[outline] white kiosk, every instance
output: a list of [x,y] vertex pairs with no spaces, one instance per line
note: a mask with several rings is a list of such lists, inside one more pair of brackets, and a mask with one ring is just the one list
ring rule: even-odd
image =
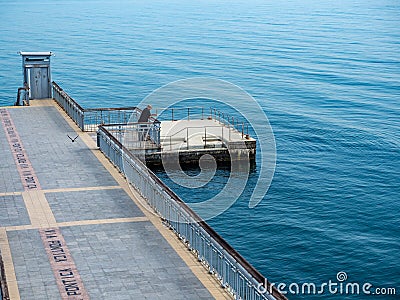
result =
[[47,99],[52,97],[51,81],[50,58],[52,56],[52,52],[22,52],[18,53],[22,56],[22,60],[24,80],[24,87],[18,89],[18,95],[16,105],[21,105],[21,95],[21,91],[25,90],[25,95],[22,99],[23,99],[23,104],[29,105],[29,99]]

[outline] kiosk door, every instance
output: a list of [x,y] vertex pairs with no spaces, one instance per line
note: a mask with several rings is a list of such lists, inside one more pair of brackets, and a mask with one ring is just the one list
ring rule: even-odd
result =
[[50,86],[49,82],[50,83],[48,75],[48,67],[34,67],[29,70],[30,76],[29,80],[30,82],[30,98],[33,99],[40,99],[49,98],[51,97],[49,88]]

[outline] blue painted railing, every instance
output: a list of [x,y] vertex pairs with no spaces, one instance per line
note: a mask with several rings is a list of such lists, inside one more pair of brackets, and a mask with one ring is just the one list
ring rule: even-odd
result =
[[53,88],[53,99],[58,103],[60,107],[64,109],[64,110],[78,126],[83,132],[85,128],[84,123],[84,109],[73,99],[60,87],[59,87],[57,83],[53,82],[52,84]]
[[114,124],[106,124],[101,126],[104,128],[116,138],[119,142],[124,144],[127,149],[131,151],[136,149],[140,150],[147,149],[159,149],[161,146],[160,126],[160,122],[134,122],[136,123]]
[[146,200],[153,209],[177,235],[197,258],[220,283],[225,288],[237,299],[257,300],[268,299],[286,299],[269,281],[250,264],[187,205],[115,137],[104,126],[100,126],[98,132],[98,145],[107,158],[124,174],[128,181]]

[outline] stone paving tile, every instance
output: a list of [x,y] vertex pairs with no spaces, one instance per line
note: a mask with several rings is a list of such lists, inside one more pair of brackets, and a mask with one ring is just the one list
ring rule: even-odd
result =
[[150,222],[132,222],[130,223],[120,223],[82,226],[64,227],[61,230],[76,264],[86,289],[92,299],[213,299],[207,290],[194,275],[181,259]]
[[69,125],[58,112],[55,107],[30,107],[28,108],[10,109],[10,113],[37,176],[43,189],[64,188],[92,186],[97,186],[116,185],[116,182],[105,168],[101,164],[87,146],[78,138],[73,144],[66,134],[74,137],[77,135]]
[[61,299],[60,295],[48,258],[44,249],[38,230],[24,230],[22,231],[15,231],[7,232],[17,279],[18,283],[19,292],[22,300],[43,299],[47,299],[52,300]]
[[29,225],[30,221],[28,213],[25,206],[24,201],[21,195],[10,195],[8,196],[0,196],[0,227],[11,226],[25,225]]
[[62,222],[88,220],[116,218],[120,218],[139,217],[144,216],[143,212],[140,210],[123,189],[115,189],[111,190],[99,190],[67,192],[46,193],[46,197],[55,216],[57,222]]
[[[81,277],[85,287],[92,299],[212,299],[211,295],[185,264],[182,260],[150,222],[130,222],[93,225],[62,227],[61,231]],[[54,107],[29,107],[9,110],[32,165],[43,189],[116,185],[117,183],[82,141],[71,142],[66,134],[75,136],[72,129]],[[19,230],[7,232],[21,299],[61,299],[60,294],[38,230]],[[58,222],[142,216],[144,215],[122,190],[97,190],[80,192],[45,193]],[[19,225],[30,222],[21,196],[3,196],[0,200],[0,226]],[[2,172],[0,176],[0,186],[5,191],[22,191],[22,185],[11,156],[7,157],[10,147],[1,140],[0,144],[5,155],[0,157]]]
[[0,193],[6,192],[10,192],[23,191],[24,189],[18,172],[15,164],[14,159],[11,153],[10,146],[7,139],[2,125],[0,120],[0,154],[1,152],[0,159]]

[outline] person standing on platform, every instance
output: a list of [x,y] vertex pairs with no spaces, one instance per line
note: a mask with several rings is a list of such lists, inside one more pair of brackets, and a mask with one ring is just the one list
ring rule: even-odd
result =
[[148,123],[146,124],[140,124],[139,127],[139,131],[138,138],[139,136],[139,141],[144,141],[147,139],[147,135],[149,128],[149,123],[148,125],[149,120],[152,115],[151,112],[152,107],[149,103],[146,108],[143,109],[141,114],[138,120],[138,123]]
[[152,114],[151,113],[152,106],[150,104],[144,109],[143,109],[141,114],[138,120],[139,123],[145,123],[149,122],[149,119]]

